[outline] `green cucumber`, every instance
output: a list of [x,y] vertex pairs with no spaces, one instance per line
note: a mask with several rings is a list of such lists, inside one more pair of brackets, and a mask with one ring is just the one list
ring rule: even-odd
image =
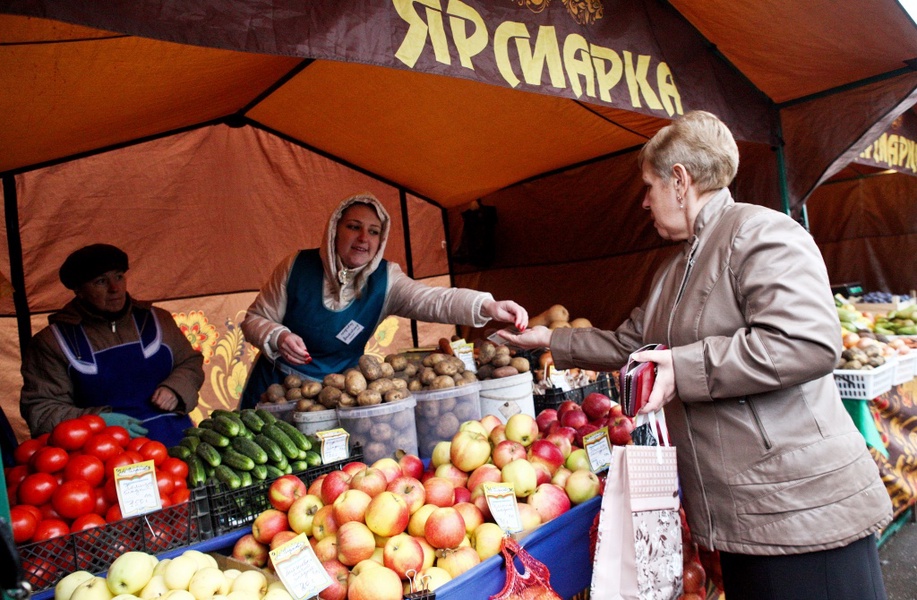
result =
[[236,437],[231,440],[231,447],[238,452],[248,457],[253,460],[254,464],[258,465],[262,465],[268,462],[268,456],[264,449],[251,439],[243,437]]
[[253,480],[259,481],[266,480],[268,472],[267,465],[263,464],[256,464],[250,472]]
[[318,452],[314,451],[307,451],[306,461],[310,467],[318,466],[322,466],[322,460],[321,456]]
[[206,470],[203,462],[201,458],[194,454],[192,454],[184,461],[187,463],[189,471],[187,476],[188,488],[193,489],[201,486],[206,482],[207,476]]
[[260,409],[255,409],[255,412],[258,417],[260,417],[265,424],[276,423],[277,419],[271,412],[262,408],[258,408]]
[[299,449],[293,440],[275,423],[273,424],[266,424],[263,429],[263,433],[279,445],[283,453],[288,459],[297,460],[299,457]]
[[310,465],[304,460],[297,460],[290,463],[291,471],[295,473],[302,472],[308,470]]
[[196,427],[188,427],[183,430],[183,435],[186,437],[199,437],[203,429]]
[[225,464],[237,471],[248,471],[252,469],[255,464],[253,460],[247,456],[231,448],[224,448],[221,453],[221,464]]
[[284,475],[284,471],[273,465],[269,464],[265,465],[267,472],[267,479],[273,480],[280,477]]
[[214,475],[219,482],[234,490],[240,488],[242,485],[242,478],[231,468],[222,464],[215,467],[214,471]]
[[223,435],[215,430],[205,430],[200,437],[202,441],[207,443],[216,448],[224,448],[229,446],[230,442],[229,437]]
[[187,459],[192,453],[192,449],[187,446],[183,445],[178,445],[168,448],[168,456],[176,458],[183,460]]
[[312,445],[303,432],[302,432],[290,423],[278,420],[276,424],[279,427],[289,436],[300,450],[307,451],[312,450]]
[[240,414],[241,419],[246,428],[254,433],[260,433],[265,423],[257,414],[254,409],[243,409]]
[[238,473],[241,479],[241,487],[247,487],[253,485],[253,477],[249,471],[242,471]]
[[282,450],[278,444],[263,434],[257,434],[253,441],[259,445],[268,457],[268,460],[275,463],[286,460]]
[[213,418],[214,430],[219,433],[228,438],[233,438],[239,435],[244,426],[242,424],[241,420],[237,421],[235,419],[222,415],[220,415]]
[[197,447],[201,441],[201,438],[193,436],[188,436],[181,439],[179,445],[187,448],[193,452]]
[[207,429],[214,429],[214,424],[212,418],[208,417],[197,424],[197,427],[202,430]]
[[204,462],[212,467],[216,467],[221,464],[222,459],[220,453],[210,444],[205,441],[202,441],[195,450],[196,455],[200,457]]

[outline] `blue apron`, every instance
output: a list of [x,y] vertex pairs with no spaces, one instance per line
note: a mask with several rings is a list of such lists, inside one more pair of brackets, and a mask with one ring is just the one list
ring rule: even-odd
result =
[[241,408],[254,407],[269,385],[281,382],[287,374],[294,373],[306,378],[321,381],[327,374],[341,373],[357,364],[380,319],[387,292],[388,282],[387,261],[382,260],[378,267],[368,278],[361,297],[340,311],[329,310],[322,304],[324,271],[318,249],[300,251],[293,265],[287,281],[287,304],[283,324],[302,338],[313,361],[305,365],[291,365],[279,358],[274,362],[260,355],[253,368],[242,397]]
[[172,372],[173,362],[171,349],[162,343],[161,329],[155,314],[152,310],[133,307],[132,315],[140,340],[94,352],[81,325],[63,324],[51,324],[52,329],[62,350],[69,361],[68,372],[73,383],[75,404],[81,408],[111,406],[112,410],[139,419],[149,431],[147,437],[160,441],[168,447],[177,445],[183,436],[182,431],[193,424],[189,416],[163,411],[154,406],[150,399],[154,391]]

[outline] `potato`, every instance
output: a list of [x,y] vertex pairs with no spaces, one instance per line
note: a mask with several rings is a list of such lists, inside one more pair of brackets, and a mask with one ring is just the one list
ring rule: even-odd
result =
[[313,412],[331,410],[318,403],[313,403],[311,407],[309,408],[307,412]]
[[512,359],[508,353],[503,353],[495,356],[494,357],[491,362],[491,365],[496,368],[503,367],[509,365]]
[[289,374],[284,378],[283,383],[284,387],[288,389],[297,388],[301,387],[303,379],[299,375],[293,374]]
[[295,411],[304,412],[308,411],[311,407],[315,405],[314,401],[306,399],[300,399],[297,403],[295,407]]
[[422,365],[426,367],[432,367],[439,362],[446,359],[446,355],[439,353],[435,352],[426,356],[422,361]]
[[423,390],[423,385],[419,379],[411,379],[408,383],[408,390],[412,392],[419,391]]
[[357,402],[355,397],[345,392],[342,392],[339,399],[339,406],[348,407],[353,407],[357,406]]
[[494,369],[493,374],[493,378],[501,378],[508,377],[519,374],[519,372],[515,367],[509,366],[505,366]]
[[484,340],[479,347],[476,361],[478,365],[488,365],[496,353],[496,346],[491,340]]
[[455,387],[455,382],[452,376],[445,375],[437,375],[434,379],[430,385],[430,389],[445,389]]
[[549,323],[548,328],[552,330],[559,328],[568,328],[572,326],[568,321],[562,320],[556,320],[558,321],[553,321]]
[[286,391],[282,384],[277,383],[269,385],[265,393],[269,401],[274,402],[284,398]]
[[376,380],[369,383],[367,389],[380,393],[380,395],[384,395],[385,393],[394,389],[394,385],[391,379],[385,378],[381,378]]
[[375,441],[388,441],[394,438],[395,432],[390,424],[383,422],[378,422],[373,424],[370,430],[370,437]]
[[433,368],[428,367],[424,367],[422,371],[419,373],[418,378],[423,385],[427,386],[431,385],[433,381],[437,376]]
[[384,402],[393,402],[397,401],[402,400],[408,397],[407,390],[401,389],[393,389],[386,392],[383,397]]
[[484,380],[491,379],[493,376],[494,366],[486,364],[478,368],[476,378],[479,380]]
[[357,396],[361,392],[367,389],[367,381],[363,374],[357,369],[350,369],[344,374],[345,378],[345,384],[344,388],[347,393],[353,396]]
[[302,398],[301,389],[297,387],[295,387],[287,390],[285,394],[285,399],[288,401],[296,401]]
[[322,383],[326,387],[332,387],[342,391],[345,389],[345,377],[343,374],[333,373],[325,376]]
[[382,362],[384,363],[380,363],[380,366],[382,377],[389,378],[394,377],[395,371],[392,365],[388,363]]
[[521,357],[515,357],[511,359],[510,364],[513,367],[520,373],[528,372],[530,369],[530,364],[527,358]]
[[416,376],[419,370],[417,364],[409,362],[402,371],[405,378],[410,379]]
[[456,374],[458,372],[455,364],[450,360],[443,360],[436,363],[433,367],[433,369],[437,375],[447,375],[451,376]]
[[570,321],[570,326],[574,328],[592,327],[593,326],[589,319],[584,318],[580,317],[582,318],[577,318]]
[[394,371],[402,371],[406,368],[408,364],[408,360],[404,355],[398,354],[390,354],[385,357],[385,362],[391,365]]
[[340,389],[332,386],[327,386],[323,388],[318,397],[319,402],[324,406],[328,408],[335,408],[339,403],[342,393]]
[[382,373],[379,361],[376,357],[369,355],[362,355],[358,362],[360,370],[368,381],[372,381],[382,376]]
[[408,380],[396,377],[396,378],[391,379],[393,389],[400,390],[406,390],[408,385]]
[[312,399],[317,397],[323,387],[321,383],[317,381],[308,380],[303,382],[301,389],[302,397]]
[[569,321],[569,313],[568,309],[563,306],[559,304],[555,304],[546,311],[546,315],[549,321]]
[[356,398],[357,404],[360,406],[368,406],[380,404],[382,400],[382,396],[378,392],[368,389],[360,393]]

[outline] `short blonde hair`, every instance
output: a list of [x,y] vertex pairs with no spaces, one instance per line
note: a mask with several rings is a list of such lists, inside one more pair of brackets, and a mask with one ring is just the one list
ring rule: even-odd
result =
[[668,182],[675,164],[682,164],[690,175],[701,193],[727,187],[733,180],[737,172],[739,161],[738,147],[730,130],[721,120],[711,113],[704,111],[691,111],[660,130],[644,145],[637,158],[641,169],[646,161],[663,181]]

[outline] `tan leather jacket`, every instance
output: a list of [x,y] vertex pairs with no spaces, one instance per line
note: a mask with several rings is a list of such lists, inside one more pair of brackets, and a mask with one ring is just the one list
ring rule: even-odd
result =
[[614,332],[559,328],[552,336],[551,348],[556,365],[609,370],[620,367],[630,353],[645,343],[660,342],[672,348],[678,398],[664,407],[671,438],[678,450],[679,472],[685,506],[694,539],[705,547],[737,553],[774,555],[801,553],[843,546],[880,529],[891,519],[891,502],[863,439],[841,403],[831,372],[840,353],[840,329],[822,257],[809,234],[786,215],[759,206],[735,203],[725,188],[702,208],[695,222],[695,236],[685,244],[685,249],[657,273],[650,299]]

